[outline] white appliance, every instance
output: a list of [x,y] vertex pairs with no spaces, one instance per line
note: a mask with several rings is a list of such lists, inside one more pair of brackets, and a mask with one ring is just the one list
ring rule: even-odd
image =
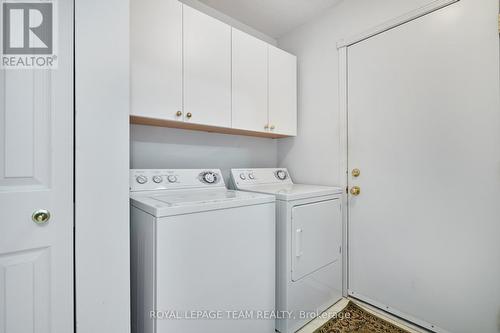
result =
[[219,170],[130,170],[131,196],[131,247],[132,325],[134,333],[196,333],[274,333],[274,320],[258,318],[260,311],[274,311],[275,304],[275,197],[266,195],[227,190]]
[[341,203],[342,189],[334,187],[294,184],[286,169],[232,169],[231,174],[231,187],[240,190],[274,195],[276,199],[277,233],[277,294],[276,301],[277,311],[280,315],[276,321],[276,329],[282,333],[295,332],[342,297],[342,220]]

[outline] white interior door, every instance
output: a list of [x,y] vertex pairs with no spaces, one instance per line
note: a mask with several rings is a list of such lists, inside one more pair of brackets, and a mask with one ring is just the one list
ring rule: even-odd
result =
[[[348,157],[350,186],[360,186],[361,194],[349,198],[349,294],[418,323],[434,331],[459,333],[476,332],[499,333],[500,299],[500,203],[500,132],[498,32],[495,20],[498,4],[493,1],[481,1],[481,5],[465,0],[348,47]],[[352,177],[350,171],[355,168],[362,170],[359,178]]]
[[[58,41],[58,68],[50,70],[40,69],[35,70],[17,69],[0,70],[0,291],[0,332],[5,333],[64,333],[73,332],[73,185],[73,36],[73,2],[68,0],[58,0],[56,12],[59,16],[59,28],[55,37]],[[52,217],[44,224],[37,224],[32,219],[32,213],[41,209],[49,211]]]

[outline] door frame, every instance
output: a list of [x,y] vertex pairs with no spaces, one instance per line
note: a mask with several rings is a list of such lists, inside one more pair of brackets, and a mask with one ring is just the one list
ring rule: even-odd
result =
[[[458,2],[461,0],[435,0],[426,5],[413,10],[395,18],[391,19],[361,33],[341,39],[337,43],[337,49],[339,56],[338,64],[339,72],[339,140],[339,150],[340,154],[339,169],[340,174],[339,177],[341,187],[345,189],[345,194],[342,200],[342,205],[347,208],[342,210],[343,237],[342,246],[343,277],[342,281],[343,297],[349,297],[348,291],[349,277],[349,246],[348,242],[349,230],[349,195],[348,191],[349,187],[348,130],[348,48],[358,43],[412,21]],[[368,300],[364,300],[376,307],[381,307]]]
[[[130,115],[129,94],[129,1],[74,0],[74,85],[75,130],[74,209],[75,233],[74,238],[75,268],[75,331],[79,333],[99,332],[114,333],[130,333],[130,286],[129,179],[129,119]],[[102,14],[95,16],[96,9]],[[113,43],[108,42],[113,35]]]

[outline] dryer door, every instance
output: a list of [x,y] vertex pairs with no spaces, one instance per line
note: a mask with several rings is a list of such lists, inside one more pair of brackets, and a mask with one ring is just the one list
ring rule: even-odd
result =
[[296,206],[292,207],[292,249],[291,253],[292,259],[292,281],[297,281],[306,276],[340,259],[340,253],[342,226],[341,219],[340,200],[334,199]]

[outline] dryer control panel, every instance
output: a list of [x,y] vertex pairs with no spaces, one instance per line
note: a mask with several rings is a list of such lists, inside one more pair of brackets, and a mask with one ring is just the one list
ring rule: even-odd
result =
[[233,183],[238,187],[243,186],[262,185],[267,184],[293,184],[288,171],[286,168],[258,168],[254,169],[231,169],[231,179]]
[[130,189],[132,192],[141,191],[180,189],[207,188],[225,188],[225,184],[220,169],[130,169]]

